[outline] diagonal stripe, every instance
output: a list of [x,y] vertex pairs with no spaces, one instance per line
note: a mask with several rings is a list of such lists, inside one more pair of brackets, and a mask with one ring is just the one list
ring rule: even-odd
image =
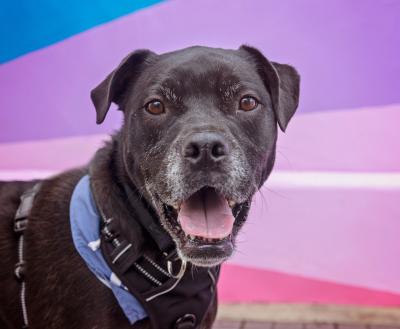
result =
[[[300,172],[278,171],[273,172],[263,188],[271,189],[322,189],[337,188],[341,189],[382,190],[400,190],[400,173],[373,173],[341,172],[308,172],[304,171]],[[58,173],[58,171],[52,170],[31,170],[0,170],[0,180],[25,180],[45,178]]]
[[333,172],[311,171],[275,171],[271,176],[265,185],[268,188],[279,188],[302,189],[306,188],[310,189],[321,188],[360,189],[364,190],[368,189],[379,190],[400,190],[400,173],[380,173],[376,172],[372,173],[362,172]]
[[26,181],[24,180],[43,179],[49,177],[58,173],[56,171],[48,170],[0,170],[0,181],[12,181],[19,180]]
[[116,1],[108,0],[96,0],[95,2],[86,0],[55,1],[49,0],[27,1],[17,1],[7,0],[2,2],[2,8],[0,12],[0,41],[1,39],[0,64],[32,51],[49,45],[62,40],[73,35],[126,14],[133,12],[159,2],[163,0],[120,0]]
[[[94,110],[89,98],[90,90],[100,82],[128,52],[138,48],[150,48],[158,53],[196,44],[230,48],[236,48],[244,42],[260,48],[271,59],[296,65],[302,76],[300,112],[346,109],[368,106],[399,103],[400,46],[400,1],[392,1],[384,6],[373,0],[335,1],[304,0],[300,1],[281,0],[277,1],[183,0],[165,2],[161,5],[122,18],[80,34],[47,48],[6,64],[0,68],[0,142],[16,141],[98,133],[111,130],[120,124],[120,118],[112,110],[102,128],[94,125]],[[380,115],[377,127],[386,125],[386,116]],[[353,121],[351,128],[356,129],[359,123]],[[0,49],[5,50],[3,38]]]
[[222,267],[221,275],[218,288],[220,301],[227,303],[243,302],[296,303],[294,302],[308,303],[339,304],[373,306],[400,306],[400,294],[384,291],[333,282],[268,270],[241,266],[228,263]]

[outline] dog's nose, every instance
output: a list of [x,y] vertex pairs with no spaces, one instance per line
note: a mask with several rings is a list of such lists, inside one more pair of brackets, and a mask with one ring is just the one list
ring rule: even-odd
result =
[[202,132],[200,133],[196,133],[191,135],[186,142],[183,147],[183,156],[193,164],[197,164],[201,162],[217,162],[221,160],[227,156],[229,152],[229,148],[224,138],[220,134],[212,132]]

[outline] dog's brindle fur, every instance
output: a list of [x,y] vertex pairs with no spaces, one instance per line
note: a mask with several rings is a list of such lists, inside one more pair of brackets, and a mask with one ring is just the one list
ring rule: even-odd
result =
[[[27,304],[30,328],[131,328],[110,290],[91,273],[75,249],[72,240],[69,221],[69,204],[74,187],[83,175],[90,173],[96,196],[103,211],[119,221],[138,252],[155,253],[156,248],[150,237],[131,216],[123,188],[124,184],[136,189],[155,210],[163,226],[176,242],[181,256],[194,262],[207,260],[208,254],[198,259],[187,251],[183,242],[171,230],[161,208],[163,202],[168,204],[184,199],[200,187],[201,180],[217,188],[238,203],[247,202],[267,178],[273,167],[278,124],[284,131],[298,105],[299,76],[291,66],[270,62],[256,49],[243,45],[239,50],[228,50],[194,47],[171,53],[160,55],[144,50],[132,53],[92,93],[99,124],[103,121],[112,101],[125,113],[123,126],[104,147],[100,149],[87,167],[69,171],[45,180],[35,200],[26,232],[25,248],[27,295]],[[22,193],[36,182],[0,182],[0,328],[20,328],[22,324],[19,296],[20,287],[13,274],[14,266],[17,262],[17,237],[13,230],[13,219]],[[176,150],[192,132],[215,130],[227,140],[233,155],[217,169],[207,172],[187,167]],[[259,108],[247,113],[237,111],[237,104],[243,88],[245,93],[256,93],[260,102]],[[160,116],[151,115],[143,109],[144,102],[155,95],[164,100],[167,112]],[[215,317],[217,305],[215,300],[203,323],[203,328],[210,328]],[[135,324],[132,328],[149,328],[149,322],[145,319]],[[242,223],[236,223],[234,229],[235,236]]]

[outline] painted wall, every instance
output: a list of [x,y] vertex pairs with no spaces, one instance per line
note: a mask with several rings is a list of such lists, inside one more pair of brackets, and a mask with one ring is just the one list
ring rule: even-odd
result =
[[114,2],[104,0],[95,5],[85,1],[57,4],[43,0],[35,7],[17,7],[14,2],[7,5],[0,23],[1,38],[0,59],[3,63],[0,67],[0,179],[39,177],[85,163],[109,132],[120,126],[121,116],[114,110],[102,126],[95,126],[94,110],[89,98],[89,91],[109,73],[128,52],[140,48],[149,48],[159,53],[195,44],[233,48],[245,43],[259,47],[270,59],[295,65],[303,77],[300,108],[285,134],[279,137],[276,170],[255,199],[249,221],[241,235],[237,253],[223,271],[220,287],[222,301],[307,302],[372,305],[400,305],[400,204],[400,2],[393,0],[353,0],[250,1],[172,0],[152,5],[156,1]]

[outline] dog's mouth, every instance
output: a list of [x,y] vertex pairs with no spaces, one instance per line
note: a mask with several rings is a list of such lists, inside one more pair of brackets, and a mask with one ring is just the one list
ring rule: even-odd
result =
[[211,242],[214,240],[224,239],[230,235],[233,229],[234,219],[229,203],[226,199],[213,188],[209,187],[205,187],[196,192],[183,202],[178,209],[177,221],[184,232],[189,237],[201,239]]
[[220,264],[232,254],[233,250],[233,244],[235,220],[235,214],[239,205],[232,200],[227,198],[214,187],[204,186],[185,199],[172,206],[164,203],[164,215],[167,222],[168,229],[177,242],[178,252],[182,258],[198,266],[214,266]]

